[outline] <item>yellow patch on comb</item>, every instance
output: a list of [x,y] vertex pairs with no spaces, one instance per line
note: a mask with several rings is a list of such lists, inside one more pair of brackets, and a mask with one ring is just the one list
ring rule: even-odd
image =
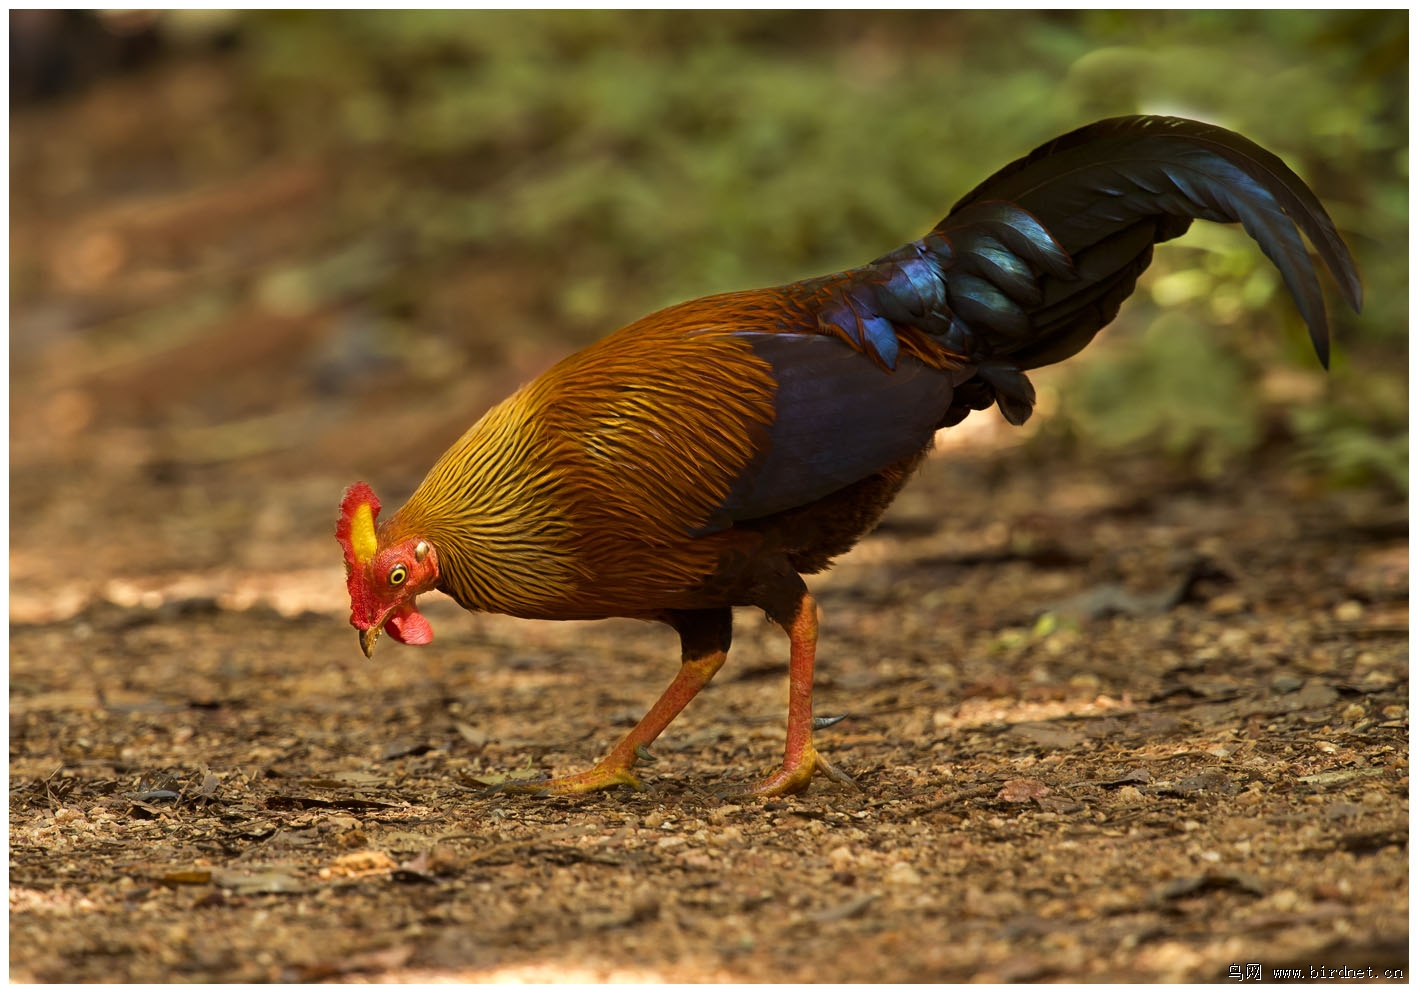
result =
[[351,529],[350,533],[351,547],[357,562],[363,564],[372,559],[378,550],[373,511],[369,503],[364,503],[356,508],[351,519]]

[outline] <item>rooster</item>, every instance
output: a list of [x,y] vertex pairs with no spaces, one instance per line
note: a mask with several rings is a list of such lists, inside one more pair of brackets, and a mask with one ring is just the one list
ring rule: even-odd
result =
[[440,589],[465,608],[533,619],[638,618],[666,623],[681,637],[681,669],[647,714],[600,762],[585,772],[524,784],[530,790],[565,795],[640,783],[632,768],[647,748],[727,660],[734,606],[758,607],[789,636],[789,702],[783,763],[741,793],[766,798],[804,790],[816,773],[851,782],[815,750],[812,690],[819,610],[801,577],[824,570],[872,528],[930,449],[936,432],[994,404],[1013,425],[1030,417],[1035,395],[1026,372],[1073,356],[1113,319],[1151,259],[1154,244],[1180,236],[1194,219],[1240,223],[1282,274],[1323,366],[1330,356],[1325,302],[1301,234],[1308,238],[1354,310],[1362,297],[1354,262],[1317,197],[1280,159],[1237,133],[1192,120],[1133,115],[1101,121],[1055,139],[1002,169],[968,193],[930,233],[860,268],[773,288],[709,296],[661,310],[566,358],[484,415],[439,459],[401,510],[379,523],[380,502],[365,482],[347,488],[338,521],[355,629],[367,657],[382,630],[406,645],[428,643],[433,629],[415,605],[419,594]]

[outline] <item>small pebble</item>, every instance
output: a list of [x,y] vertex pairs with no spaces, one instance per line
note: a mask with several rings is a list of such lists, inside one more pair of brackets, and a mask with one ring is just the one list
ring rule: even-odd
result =
[[1334,616],[1337,621],[1345,623],[1353,623],[1361,621],[1364,616],[1364,608],[1359,602],[1351,600],[1342,603],[1335,608]]
[[1238,614],[1246,610],[1247,604],[1245,597],[1238,593],[1227,593],[1211,598],[1207,605],[1208,611],[1214,614],[1225,616]]
[[909,864],[900,862],[892,865],[886,876],[887,882],[896,885],[910,886],[922,883],[922,878],[918,871]]

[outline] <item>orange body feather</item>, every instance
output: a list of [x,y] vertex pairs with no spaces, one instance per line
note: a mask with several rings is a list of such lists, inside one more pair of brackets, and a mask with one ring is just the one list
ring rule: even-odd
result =
[[[774,423],[776,386],[770,367],[738,334],[750,329],[772,333],[813,331],[809,310],[793,307],[782,293],[767,289],[700,299],[658,312],[567,358],[490,411],[441,457],[403,508],[380,529],[383,542],[423,534],[441,551],[444,590],[465,607],[544,619],[659,618],[669,611],[747,602],[753,577],[735,576],[734,564],[750,562],[764,547],[765,527],[697,533],[764,449],[767,428]],[[875,522],[874,514],[844,529],[837,518],[824,530],[838,554]],[[794,554],[818,555],[813,534],[800,526],[795,533]]]

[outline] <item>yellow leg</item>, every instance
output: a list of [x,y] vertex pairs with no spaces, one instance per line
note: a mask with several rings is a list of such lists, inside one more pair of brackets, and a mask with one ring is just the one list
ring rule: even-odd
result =
[[643,786],[631,770],[643,752],[710,680],[725,662],[731,634],[731,611],[727,608],[719,610],[675,613],[670,620],[682,637],[682,665],[677,676],[641,720],[603,760],[585,772],[547,780],[503,783],[501,790],[567,795],[584,793],[624,785],[640,790]]

